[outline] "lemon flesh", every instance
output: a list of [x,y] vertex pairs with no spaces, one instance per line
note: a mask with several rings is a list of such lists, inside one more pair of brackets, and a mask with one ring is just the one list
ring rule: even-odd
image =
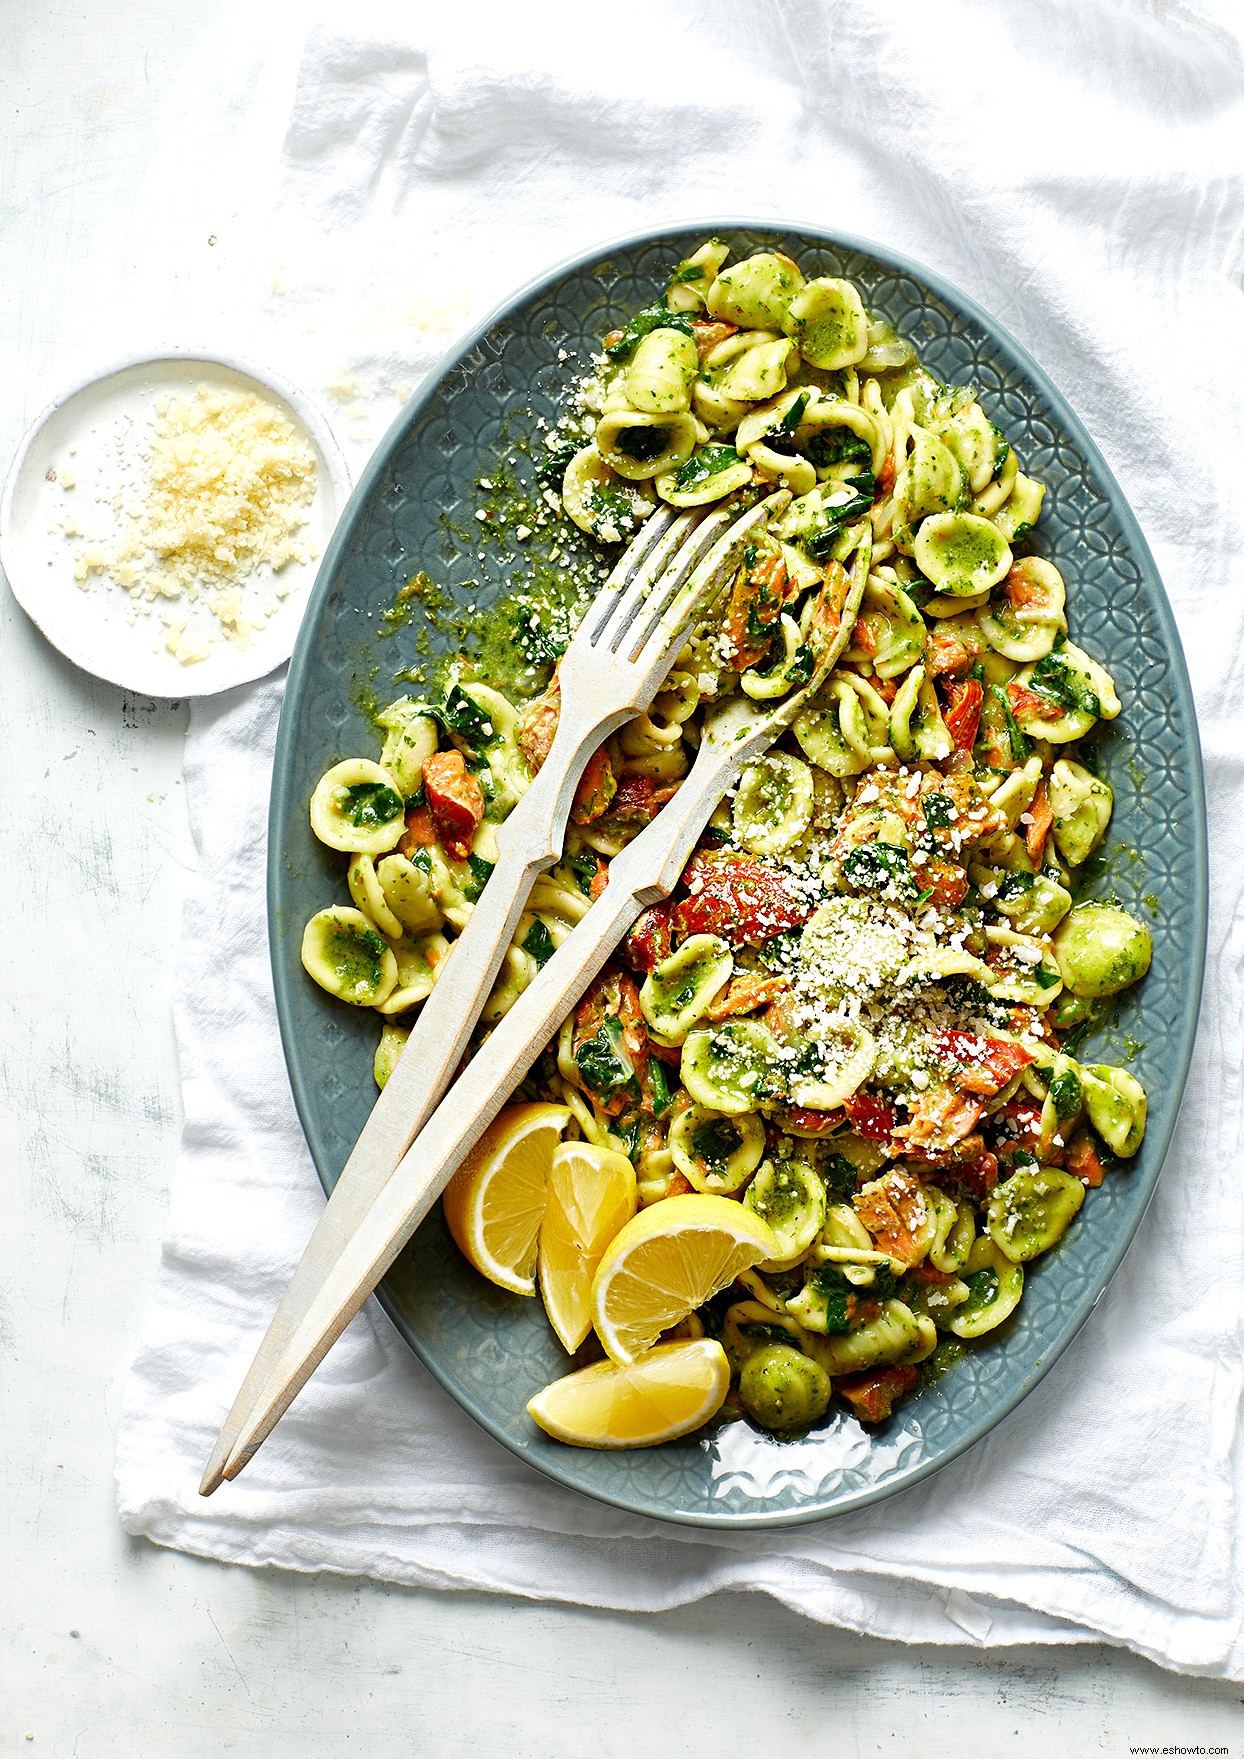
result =
[[730,1368],[722,1346],[710,1338],[657,1345],[628,1366],[603,1361],[553,1382],[528,1402],[527,1411],[536,1423],[555,1439],[578,1446],[608,1449],[652,1446],[675,1439],[702,1425],[720,1409],[729,1387]]
[[539,1286],[548,1318],[562,1345],[573,1355],[591,1329],[591,1291],[594,1275],[609,1244],[635,1213],[637,1202],[636,1176],[632,1164],[624,1155],[584,1142],[562,1143],[554,1152],[547,1183],[547,1197],[539,1238]]
[[627,1223],[606,1250],[592,1286],[592,1322],[608,1356],[616,1363],[629,1364],[654,1344],[662,1332],[679,1322],[746,1269],[780,1254],[775,1236],[763,1219],[736,1201],[710,1194],[688,1194],[665,1199],[645,1209]]
[[569,1116],[568,1108],[548,1103],[532,1103],[506,1107],[470,1152],[444,1191],[444,1215],[456,1244],[475,1269],[497,1285],[520,1295],[534,1296],[537,1241],[546,1201],[546,1187],[554,1152]]

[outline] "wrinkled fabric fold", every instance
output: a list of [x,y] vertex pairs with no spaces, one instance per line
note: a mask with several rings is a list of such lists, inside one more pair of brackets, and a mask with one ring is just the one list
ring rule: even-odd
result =
[[654,1611],[729,1588],[767,1592],[816,1619],[914,1643],[1113,1642],[1175,1669],[1244,1678],[1244,1587],[1238,1565],[1244,1154],[1244,839],[1239,706],[1244,627],[1240,483],[1244,366],[1236,343],[1244,231],[1244,54],[1226,7],[1092,0],[1073,8],[1026,0],[1012,7],[731,0],[714,9],[642,0],[620,21],[561,5],[473,7],[469,23],[367,9],[309,39],[285,143],[282,188],[270,235],[286,291],[257,325],[302,331],[307,368],[322,381],[349,365],[348,439],[376,425],[433,364],[452,331],[548,263],[631,227],[763,213],[879,238],[959,283],[1030,347],[1080,412],[1140,517],[1177,612],[1201,716],[1214,862],[1208,975],[1197,1056],[1170,1159],[1134,1248],[1088,1325],[1035,1392],[984,1441],[929,1481],[867,1511],[803,1529],[715,1536],[632,1518],[551,1485],[488,1438],[421,1369],[374,1305],[361,1314],[244,1476],[207,1503],[196,1495],[202,1461],[323,1202],[289,1094],[273,1008],[264,919],[265,808],[282,683],[272,679],[194,708],[185,771],[200,867],[185,908],[177,1020],[186,1116],[153,1315],[130,1378],[118,1446],[119,1509],[130,1533],[223,1560]]

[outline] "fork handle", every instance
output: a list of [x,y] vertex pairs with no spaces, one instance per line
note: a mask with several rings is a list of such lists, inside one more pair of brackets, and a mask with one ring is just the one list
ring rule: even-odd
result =
[[[489,1036],[486,1047],[458,1078],[379,1192],[355,1193],[349,1214],[331,1224],[332,1269],[300,1317],[294,1307],[285,1344],[266,1382],[244,1385],[233,1410],[249,1409],[245,1425],[227,1424],[204,1479],[204,1494],[243,1469],[432,1207],[464,1156],[482,1135],[644,907],[670,894],[725,785],[718,765],[705,765],[701,786],[694,771],[649,827],[612,861],[606,890]],[[331,1200],[304,1258],[305,1266],[332,1213]]]

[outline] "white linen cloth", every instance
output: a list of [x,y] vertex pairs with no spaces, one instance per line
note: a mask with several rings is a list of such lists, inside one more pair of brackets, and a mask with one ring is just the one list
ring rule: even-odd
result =
[[434,363],[438,327],[478,311],[547,262],[633,226],[746,213],[812,221],[888,241],[961,284],[1024,340],[1072,398],[1116,470],[1154,548],[1188,648],[1207,761],[1214,881],[1207,992],[1197,1056],[1171,1158],[1137,1242],[1094,1317],[1039,1388],[983,1443],[925,1484],[862,1513],[794,1531],[716,1536],[627,1517],[551,1485],[483,1434],[420,1368],[374,1305],[358,1318],[245,1475],[207,1502],[196,1496],[201,1463],[323,1202],[289,1097],[271,997],[263,909],[265,815],[280,679],[195,707],[185,765],[200,870],[186,907],[178,1018],[186,1115],[155,1310],[132,1372],[117,1450],[120,1514],[129,1532],[220,1559],[643,1609],[667,1608],[727,1587],[763,1589],[820,1620],[911,1642],[1109,1641],[1178,1669],[1244,1678],[1244,1573],[1239,1568],[1244,957],[1244,817],[1238,806],[1244,577],[1238,480],[1244,376],[1238,345],[1244,55],[1229,12],[1158,0],[1045,3],[771,0],[645,0],[628,8],[473,6],[456,26],[419,7],[397,19],[365,14],[309,38],[285,144],[281,197],[270,233],[284,280],[256,334],[301,335],[305,371],[334,375],[356,431]]

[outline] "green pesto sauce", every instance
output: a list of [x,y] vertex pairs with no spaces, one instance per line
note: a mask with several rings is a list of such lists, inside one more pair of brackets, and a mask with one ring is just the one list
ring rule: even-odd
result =
[[942,542],[942,559],[948,570],[958,575],[972,575],[979,568],[993,566],[997,558],[996,548],[990,539],[979,533],[970,530],[957,533]]
[[710,1169],[724,1168],[742,1144],[742,1134],[738,1126],[723,1118],[714,1118],[701,1125],[693,1132],[690,1145],[693,1154]]
[[[541,435],[533,438],[534,416],[520,411],[501,427],[495,457],[476,480],[471,516],[465,520],[441,513],[436,581],[422,569],[399,590],[381,633],[399,641],[401,662],[392,675],[392,695],[405,688],[436,695],[457,677],[477,677],[519,702],[539,694],[608,569],[615,548],[598,546],[543,499],[547,490],[560,491],[560,474]],[[356,707],[373,723],[384,692],[373,673],[356,691]]]
[[664,999],[667,1006],[673,1009],[683,1009],[691,1003],[711,970],[711,961],[698,961],[683,970],[681,981],[671,993],[663,984],[654,984],[659,1000],[664,989]]
[[[805,323],[804,337],[810,353],[823,355],[836,352],[854,343],[857,333],[856,320],[837,294],[822,296],[823,302],[816,308]],[[779,321],[777,328],[783,328]]]
[[356,712],[373,730],[382,745],[387,731],[379,718],[387,703],[378,696],[375,687],[375,682],[381,671],[380,666],[372,666],[364,679],[357,676],[352,680],[351,702]]
[[1147,859],[1143,852],[1128,843],[1111,843],[1108,849],[1101,849],[1087,859],[1073,875],[1072,893],[1075,902],[1118,903],[1118,899],[1112,895],[1095,894],[1090,900],[1090,890],[1116,878],[1123,870],[1138,868],[1141,875],[1147,872]]
[[762,765],[757,782],[748,792],[742,804],[744,813],[762,828],[778,828],[785,822],[793,807],[795,791],[794,783],[786,771],[774,765]]
[[754,1201],[755,1212],[779,1233],[783,1226],[798,1218],[807,1200],[805,1187],[798,1176],[782,1166],[777,1166],[764,1191],[764,1195]]
[[1145,1049],[1148,1042],[1139,1040],[1130,1029],[1141,1024],[1141,992],[1130,990],[1100,999],[1091,1004],[1091,1029],[1072,1053],[1081,1061],[1098,1061],[1116,1064],[1132,1063]]
[[965,1356],[966,1352],[964,1343],[955,1336],[942,1335],[934,1351],[920,1365],[923,1385],[930,1385],[938,1380]]
[[325,935],[324,952],[329,963],[341,982],[343,987],[357,995],[370,994],[379,988],[382,976],[382,961],[386,943],[373,930],[362,930],[346,926],[336,926]]
[[381,639],[389,638],[417,622],[421,622],[441,613],[452,612],[454,601],[453,596],[437,585],[425,571],[421,570],[412,576],[399,588],[392,606],[383,613],[384,628],[380,631]]

